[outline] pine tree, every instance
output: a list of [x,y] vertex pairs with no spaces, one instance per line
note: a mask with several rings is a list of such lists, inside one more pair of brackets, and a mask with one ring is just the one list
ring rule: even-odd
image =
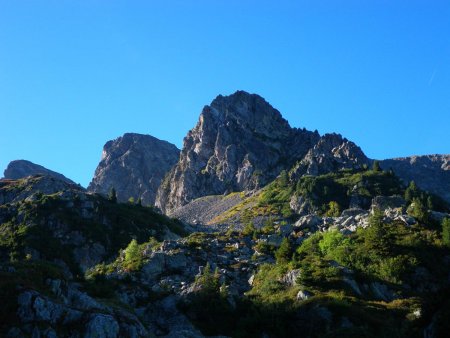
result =
[[445,218],[442,222],[442,237],[444,245],[445,245],[448,247],[450,247],[450,218]]
[[382,171],[381,170],[380,165],[378,160],[375,160],[373,163],[373,165],[372,170],[376,172]]
[[117,201],[117,196],[116,191],[114,187],[112,187],[108,195],[108,198],[111,202],[116,203]]
[[288,239],[287,238],[283,238],[282,242],[279,248],[275,253],[275,257],[277,261],[277,263],[288,263],[291,259],[292,255],[292,251],[293,251],[290,243]]

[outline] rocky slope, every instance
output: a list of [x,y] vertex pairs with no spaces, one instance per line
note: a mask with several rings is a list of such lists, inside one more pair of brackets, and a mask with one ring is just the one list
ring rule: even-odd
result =
[[120,137],[106,143],[103,149],[102,158],[88,187],[88,191],[107,194],[113,186],[116,191],[118,200],[126,201],[132,196],[136,201],[140,198],[144,205],[154,205],[156,193],[164,176],[177,161],[179,156],[179,151],[174,145],[151,136],[131,133],[127,133]]
[[278,175],[281,170],[288,168],[299,158],[305,155],[310,148],[320,138],[317,133],[291,128],[286,120],[282,118],[281,114],[260,96],[239,91],[229,96],[219,96],[208,106],[204,106],[197,125],[185,137],[183,147],[179,161],[164,181],[158,192],[156,203],[162,210],[169,211],[186,204],[192,200],[201,196],[222,194],[225,192],[251,190],[263,186]]
[[26,160],[16,160],[10,162],[4,172],[4,178],[9,179],[18,179],[23,178],[28,176],[39,175],[45,175],[50,176],[62,181],[73,184],[75,183],[61,174],[48,169],[40,165],[31,162]]
[[450,202],[450,155],[426,155],[422,156],[414,156],[401,158],[387,159],[380,162],[380,166],[386,170],[392,169],[407,185],[410,181],[414,181],[422,189],[435,194],[443,198],[448,202]]
[[[185,237],[179,223],[155,212],[150,208],[137,205],[115,203],[95,194],[88,194],[55,181],[52,189],[50,177],[33,177],[20,180],[4,180],[0,191],[12,195],[0,208],[0,335],[8,337],[34,336],[39,337],[199,337],[211,336],[234,337],[289,337],[305,331],[307,337],[328,336],[420,336],[425,330],[430,337],[438,337],[445,331],[446,297],[450,267],[450,252],[442,243],[440,234],[409,210],[414,207],[397,194],[404,191],[391,173],[358,169],[336,173],[335,182],[349,186],[355,185],[371,199],[367,207],[347,209],[332,216],[318,211],[299,217],[284,217],[277,209],[281,197],[288,205],[290,198],[308,186],[305,197],[322,201],[348,199],[346,189],[324,192],[322,186],[330,183],[330,175],[302,177],[320,186],[284,180],[283,174],[254,197],[236,194],[227,197],[219,196],[211,203],[226,206],[228,198],[232,205],[246,198],[261,197],[250,210],[258,218],[260,207],[271,212],[263,224],[254,226],[249,217],[242,215],[241,221],[249,223],[241,230],[227,228],[221,233],[193,233]],[[198,208],[208,208],[209,199],[196,200]],[[47,183],[46,195],[39,188],[42,180]],[[376,196],[377,190],[388,196]]]

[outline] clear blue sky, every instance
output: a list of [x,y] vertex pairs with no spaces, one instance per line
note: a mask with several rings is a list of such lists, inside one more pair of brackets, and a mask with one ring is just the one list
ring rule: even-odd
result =
[[229,94],[239,89],[260,94],[282,113],[292,126],[316,129],[321,133],[338,132],[359,144],[370,158],[383,158],[432,153],[450,153],[450,1],[371,1],[367,0],[325,1],[252,1],[238,0],[126,1],[101,0],[0,1],[0,173],[12,159],[27,159],[62,173],[85,186],[90,180],[99,161],[104,143],[127,132],[146,133],[171,142],[181,148],[183,136],[196,124],[200,110],[218,94]]

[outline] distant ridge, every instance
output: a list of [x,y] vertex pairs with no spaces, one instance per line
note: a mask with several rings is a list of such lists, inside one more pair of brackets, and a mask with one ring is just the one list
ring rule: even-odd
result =
[[4,178],[9,179],[18,179],[30,176],[37,175],[45,175],[50,176],[71,184],[76,184],[74,182],[63,175],[57,172],[48,169],[42,166],[26,160],[15,160],[10,162],[4,172]]

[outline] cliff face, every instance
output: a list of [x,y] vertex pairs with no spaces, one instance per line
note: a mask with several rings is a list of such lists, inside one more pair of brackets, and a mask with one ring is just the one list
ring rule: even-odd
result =
[[281,114],[260,96],[240,91],[227,97],[219,96],[208,106],[204,107],[197,124],[186,136],[179,161],[164,181],[158,192],[156,205],[166,212],[181,206],[198,197],[234,191],[250,190],[261,187],[277,176],[281,170],[289,168],[299,158],[305,155],[308,150],[319,138],[319,134],[308,131],[291,128],[286,120],[282,118]]
[[179,156],[179,150],[173,145],[165,141],[162,141],[149,135],[127,133],[120,137],[106,143],[103,149],[102,158],[89,185],[88,190],[92,192],[107,194],[113,186],[116,191],[118,200],[123,202],[132,197],[136,200],[141,198],[143,204],[148,205],[153,205],[155,200],[156,193],[163,177],[177,161]]
[[440,196],[448,202],[450,202],[450,155],[424,155],[422,156],[415,156],[400,158],[389,159],[380,161],[380,166],[385,170],[391,169],[407,184],[413,180],[422,189]]
[[28,176],[40,175],[49,176],[63,181],[67,183],[74,184],[74,182],[63,175],[54,171],[48,169],[42,166],[26,160],[15,160],[10,162],[4,172],[4,178],[9,179],[17,179],[24,178]]

